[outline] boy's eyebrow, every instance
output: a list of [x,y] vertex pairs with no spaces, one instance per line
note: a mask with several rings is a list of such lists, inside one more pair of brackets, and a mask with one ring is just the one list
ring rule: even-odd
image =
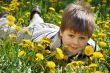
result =
[[79,35],[84,37],[88,37],[89,36],[82,33],[74,32],[70,31],[71,34],[75,33],[73,34],[79,34]]

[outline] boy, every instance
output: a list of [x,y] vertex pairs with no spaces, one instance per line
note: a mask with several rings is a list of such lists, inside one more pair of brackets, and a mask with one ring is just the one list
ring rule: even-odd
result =
[[[71,55],[82,54],[86,45],[92,45],[94,49],[94,51],[97,51],[98,50],[98,46],[95,43],[90,37],[91,37],[94,29],[95,23],[93,16],[93,13],[91,12],[87,9],[80,5],[70,4],[69,4],[64,11],[63,16],[62,14],[62,19],[61,26],[59,27],[55,25],[47,23],[44,23],[43,19],[40,16],[40,11],[38,7],[33,8],[32,12],[31,13],[30,20],[31,18],[30,25],[28,27],[24,27],[19,33],[18,31],[18,36],[17,40],[19,43],[21,39],[26,38],[34,40],[39,40],[44,36],[45,36],[53,40],[54,42],[50,44],[50,47],[54,46],[55,47],[59,47],[63,48],[64,52],[64,54],[68,55],[69,57],[73,56]],[[7,24],[8,23],[3,23],[3,18],[0,19],[1,24],[0,29],[0,33],[3,34],[2,32],[6,33],[5,32],[4,28],[5,29],[9,27],[8,26]],[[31,32],[31,34],[26,34],[23,32],[27,29],[29,29]],[[13,29],[9,32],[12,33],[13,33],[15,29]],[[7,22],[8,21],[4,19],[5,22]]]

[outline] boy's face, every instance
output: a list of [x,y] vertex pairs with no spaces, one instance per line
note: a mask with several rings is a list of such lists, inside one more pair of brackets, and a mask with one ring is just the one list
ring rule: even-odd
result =
[[70,30],[65,30],[64,32],[60,32],[60,36],[62,37],[62,41],[64,45],[65,46],[67,51],[72,53],[75,54],[79,53],[80,51],[84,49],[84,48],[87,44],[88,38],[89,40],[88,36],[84,35],[85,34],[76,33]]

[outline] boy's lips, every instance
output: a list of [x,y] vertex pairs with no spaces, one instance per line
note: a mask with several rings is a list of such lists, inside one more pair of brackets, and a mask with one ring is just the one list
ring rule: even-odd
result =
[[75,47],[70,48],[73,50],[77,50],[77,48]]

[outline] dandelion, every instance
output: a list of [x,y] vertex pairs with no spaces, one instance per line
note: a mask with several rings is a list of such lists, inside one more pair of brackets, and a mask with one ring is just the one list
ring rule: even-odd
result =
[[103,38],[106,37],[106,34],[102,33],[98,33],[98,36]]
[[64,55],[64,60],[68,60],[68,56],[66,55]]
[[30,12],[26,12],[25,14],[27,17],[30,16]]
[[85,63],[82,61],[72,61],[72,63],[74,66],[83,65]]
[[26,52],[24,51],[20,51],[18,54],[19,58],[20,56],[21,58],[26,56]]
[[57,17],[61,19],[63,17],[61,15],[57,15]]
[[55,69],[50,69],[50,73],[55,73]]
[[52,7],[49,7],[49,10],[54,11],[56,10]]
[[63,13],[65,11],[63,10],[59,10],[59,13]]
[[25,33],[29,35],[31,32],[27,29],[26,28]]
[[91,10],[94,11],[95,9],[95,7],[91,7]]
[[108,1],[106,0],[102,0],[103,3],[106,3]]
[[94,52],[92,58],[103,58],[103,54],[100,52]]
[[92,63],[87,67],[92,68],[97,67],[97,64],[93,63]]
[[8,24],[10,27],[14,25],[14,23],[15,22],[11,21],[9,22],[8,23]]
[[91,0],[87,0],[88,3],[91,3],[93,1]]
[[31,48],[33,44],[31,40],[29,39],[22,39],[21,44],[20,42],[19,46],[26,47],[27,47],[31,46]]
[[48,61],[47,64],[48,67],[51,68],[55,68],[56,64],[52,61]]
[[52,52],[49,50],[45,50],[46,55],[47,54],[50,54]]
[[61,21],[56,22],[60,25],[61,23]]
[[37,45],[40,49],[44,49],[45,48],[42,44],[38,43],[38,45]]
[[24,23],[24,19],[23,18],[19,18],[18,21],[20,23]]
[[15,17],[11,15],[9,15],[6,17],[10,23],[11,21],[14,22],[15,21]]
[[17,35],[13,34],[11,35],[9,35],[12,40],[15,40],[17,37]]
[[96,38],[98,37],[96,34],[92,34],[93,37]]
[[99,45],[102,47],[106,47],[108,45],[106,43],[102,41],[103,42],[99,42]]
[[86,46],[84,51],[87,56],[89,56],[93,54],[94,50],[92,46],[88,45],[89,46]]
[[16,28],[16,31],[19,31],[23,28],[20,26],[16,26],[15,30]]
[[57,2],[59,0],[49,0],[49,2]]
[[49,45],[52,41],[52,40],[44,36],[41,41],[43,43]]
[[57,59],[61,60],[62,59],[64,58],[64,55],[61,49],[60,48],[56,48],[56,54],[55,54]]
[[43,54],[39,53],[37,53],[36,56],[39,60],[43,60],[44,58]]
[[68,67],[69,67],[73,64],[71,63],[69,63],[65,66]]
[[100,71],[96,71],[93,73],[103,73]]
[[105,61],[105,59],[104,58],[100,58],[101,61]]
[[29,0],[28,2],[25,3],[30,4]]

